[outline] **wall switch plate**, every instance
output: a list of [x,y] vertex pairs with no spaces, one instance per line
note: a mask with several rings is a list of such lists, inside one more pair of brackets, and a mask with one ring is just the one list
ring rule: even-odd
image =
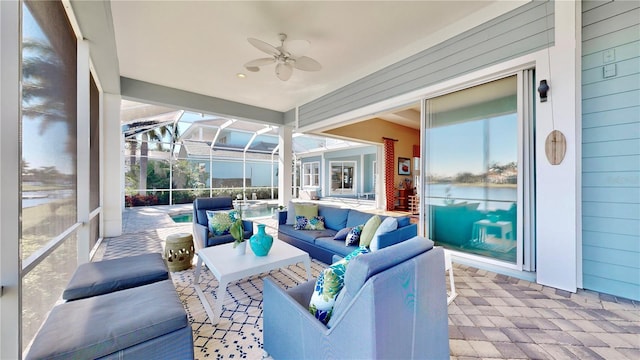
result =
[[606,78],[615,77],[617,74],[616,68],[616,64],[608,64],[610,65],[605,65],[603,68],[603,77]]
[[603,61],[604,63],[608,63],[614,61],[615,59],[615,50],[613,49],[609,49],[604,51],[603,52]]

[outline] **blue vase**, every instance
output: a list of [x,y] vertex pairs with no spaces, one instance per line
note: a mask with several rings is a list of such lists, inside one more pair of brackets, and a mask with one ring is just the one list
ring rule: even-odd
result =
[[252,250],[256,256],[266,256],[270,250],[272,246],[273,242],[273,237],[265,232],[265,224],[257,224],[258,232],[250,237],[249,242],[250,246]]

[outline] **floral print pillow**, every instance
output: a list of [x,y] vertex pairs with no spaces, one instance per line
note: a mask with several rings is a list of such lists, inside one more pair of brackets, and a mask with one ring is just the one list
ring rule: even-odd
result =
[[344,278],[347,267],[350,261],[356,257],[362,254],[370,252],[366,247],[360,247],[349,254],[341,260],[333,264],[322,272],[317,279],[313,293],[310,301],[309,308],[310,313],[312,314],[325,325],[329,322],[336,299],[344,284]]
[[229,234],[231,226],[237,219],[241,219],[239,214],[235,209],[230,211],[206,211],[208,222],[208,226],[210,235],[215,236],[219,236]]
[[323,216],[316,216],[308,218],[304,216],[296,216],[296,221],[294,225],[294,230],[325,230],[325,224]]
[[345,241],[345,246],[349,246],[358,245],[360,241],[360,238],[364,224],[362,224],[352,228],[347,235]]

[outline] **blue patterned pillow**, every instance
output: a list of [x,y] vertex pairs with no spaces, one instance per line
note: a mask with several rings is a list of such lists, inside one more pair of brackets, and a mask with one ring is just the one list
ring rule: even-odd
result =
[[309,308],[310,313],[312,314],[325,325],[329,322],[332,313],[336,298],[344,285],[344,277],[349,262],[356,257],[362,254],[370,252],[366,247],[360,247],[349,254],[344,258],[333,264],[323,271],[319,276],[316,282],[313,294],[310,301]]
[[360,241],[360,236],[362,232],[364,225],[362,224],[352,228],[347,235],[345,239],[345,246],[349,246],[358,245]]
[[296,216],[296,221],[294,225],[294,230],[325,230],[324,216],[316,216],[309,218],[302,216]]
[[208,222],[208,226],[210,234],[214,236],[219,236],[229,234],[231,226],[237,219],[240,219],[239,213],[235,210],[227,211],[211,211],[206,211]]

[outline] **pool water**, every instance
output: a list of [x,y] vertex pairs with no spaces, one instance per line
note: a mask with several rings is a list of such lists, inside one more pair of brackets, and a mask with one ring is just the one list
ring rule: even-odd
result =
[[[276,207],[274,206],[251,208],[243,210],[243,218],[248,219],[254,218],[267,217],[272,215],[273,211]],[[193,221],[193,215],[190,211],[189,213],[170,215],[174,222],[179,223],[189,223]]]
[[173,215],[169,216],[173,219],[174,222],[179,223],[187,223],[192,222],[193,218],[192,213],[188,213],[186,214],[181,214]]

